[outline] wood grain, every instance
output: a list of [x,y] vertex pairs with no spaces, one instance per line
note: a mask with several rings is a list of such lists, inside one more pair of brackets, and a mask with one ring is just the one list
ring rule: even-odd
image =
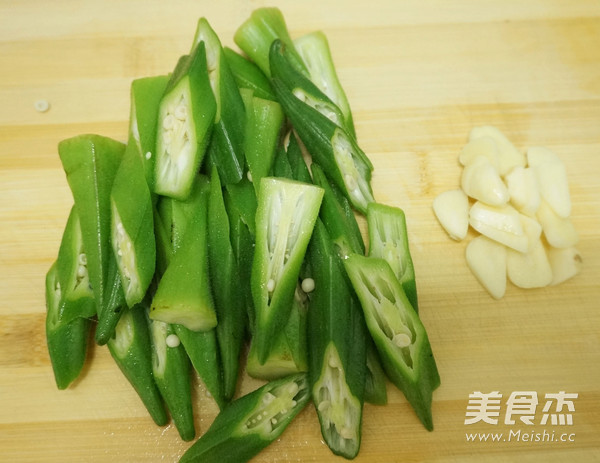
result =
[[[404,208],[407,216],[419,290],[421,316],[427,328],[443,382],[434,395],[435,432],[423,430],[402,395],[390,385],[388,406],[365,406],[360,462],[407,462],[598,461],[600,457],[600,283],[600,37],[600,4],[596,1],[408,1],[340,2],[278,1],[294,37],[318,28],[327,34],[339,74],[352,106],[359,140],[375,166],[373,183],[376,200]],[[80,379],[67,391],[56,391],[44,338],[44,276],[55,256],[72,199],[55,149],[59,140],[89,131],[122,140],[126,139],[130,84],[133,78],[169,72],[191,43],[197,18],[206,16],[227,46],[233,46],[233,32],[262,1],[53,1],[0,2],[0,223],[0,460],[26,462],[176,461],[190,444],[182,442],[173,426],[156,427],[104,348],[91,345],[88,364]],[[442,232],[430,208],[434,196],[457,185],[460,169],[455,159],[472,126],[495,124],[521,149],[539,144],[553,149],[566,164],[573,198],[572,219],[581,237],[578,246],[584,261],[581,275],[557,287],[525,291],[510,285],[502,301],[491,300],[464,264],[464,243],[455,243]],[[501,391],[505,401],[513,391],[536,391],[540,397],[561,391],[578,393],[572,426],[526,426],[498,424],[464,424],[469,393]],[[279,439],[254,460],[267,462],[338,461],[322,442],[314,410],[308,406]],[[574,433],[574,442],[466,442],[466,432],[532,432]],[[195,399],[197,428],[203,434],[218,410],[198,384]],[[46,98],[52,107],[45,114],[34,111],[34,101]],[[260,382],[243,377],[240,394],[254,389]],[[535,418],[541,418],[541,401]]]

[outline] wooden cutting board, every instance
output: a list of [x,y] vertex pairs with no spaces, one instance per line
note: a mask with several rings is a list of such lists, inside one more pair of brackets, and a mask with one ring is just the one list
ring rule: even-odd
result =
[[[600,4],[596,1],[403,1],[341,2],[323,1],[279,2],[293,37],[321,28],[328,36],[338,71],[353,108],[359,142],[374,164],[373,186],[376,200],[403,208],[407,214],[411,246],[417,274],[421,317],[428,330],[443,384],[434,394],[434,432],[425,431],[401,394],[389,383],[387,406],[365,406],[360,462],[600,461],[600,448],[600,128]],[[261,2],[155,1],[0,2],[0,295],[0,461],[95,462],[176,461],[190,444],[182,442],[173,426],[156,427],[104,348],[91,345],[89,359],[81,378],[68,391],[57,391],[54,382],[44,338],[44,275],[55,257],[72,199],[56,152],[59,140],[90,131],[125,141],[129,108],[129,86],[133,78],[168,73],[190,46],[198,17],[206,16],[227,46],[233,46],[233,32]],[[581,274],[560,286],[526,291],[510,285],[502,301],[492,300],[469,272],[464,259],[466,242],[457,243],[448,238],[434,218],[431,206],[434,196],[457,186],[460,172],[456,157],[472,127],[485,124],[498,126],[520,150],[537,144],[552,148],[566,164],[573,202],[572,220],[580,236]],[[339,461],[322,442],[314,409],[310,405],[255,462]],[[497,423],[464,424],[471,393],[501,394]],[[520,391],[539,398],[531,423],[504,424],[511,396]],[[545,415],[557,414],[555,407],[544,412],[548,394],[562,393],[578,395],[560,414],[571,415],[572,425],[542,424]],[[217,409],[199,386],[195,397],[197,433],[206,432]],[[240,394],[251,390],[261,383],[243,377]],[[50,103],[48,112],[36,112],[33,104],[40,99]]]

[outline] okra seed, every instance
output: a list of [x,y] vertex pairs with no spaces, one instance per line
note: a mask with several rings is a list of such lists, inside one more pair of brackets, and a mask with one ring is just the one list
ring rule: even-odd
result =
[[397,346],[403,348],[401,347],[406,347],[410,345],[411,344],[411,340],[409,336],[407,334],[403,333],[398,333],[400,334],[397,334],[393,337],[392,342]]
[[256,419],[257,421],[261,421],[262,419],[262,415],[259,414]]
[[247,171],[247,175],[246,175],[248,180],[251,182],[253,181],[252,175],[250,171]]
[[322,412],[328,409],[330,406],[331,405],[330,401],[323,401],[319,403],[318,408],[319,411]]
[[122,257],[122,253],[123,254],[121,249],[119,248],[117,251],[117,255],[120,257]]
[[148,152],[146,152],[145,157],[148,161],[152,156],[152,154],[149,150]]
[[50,107],[49,102],[46,100],[41,99],[43,100],[39,100],[35,101],[34,106],[35,110],[43,113],[48,111]]
[[171,334],[167,336],[166,341],[167,346],[173,348],[178,347],[180,344],[180,340],[176,334]]
[[80,253],[78,257],[78,263],[83,266],[87,265],[87,257],[85,253]]
[[315,288],[315,283],[313,279],[311,278],[307,278],[302,281],[301,286],[302,290],[306,293],[308,293],[312,292]]
[[340,430],[340,436],[345,439],[351,439],[353,438],[353,434],[352,429],[349,428],[345,426]]
[[294,400],[291,401],[292,408],[296,406],[297,404],[298,403]]
[[271,293],[274,291],[275,287],[275,282],[273,279],[269,279],[266,287],[268,292]]
[[85,276],[86,274],[86,267],[81,265],[79,267],[78,265],[77,276],[81,278]]
[[272,424],[275,425],[277,424],[277,420],[276,418],[272,418],[271,421]]
[[164,118],[162,126],[166,130],[168,130],[173,128],[174,124],[174,119],[173,115],[169,114]]
[[349,190],[355,190],[357,186],[355,179],[349,174],[345,174],[344,178],[345,182],[346,185]]
[[175,109],[175,117],[178,119],[183,121],[186,120],[187,114],[187,109],[185,105],[181,104]]

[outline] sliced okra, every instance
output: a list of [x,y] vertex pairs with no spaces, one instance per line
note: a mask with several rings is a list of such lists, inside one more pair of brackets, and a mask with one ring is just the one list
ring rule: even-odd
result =
[[257,198],[255,188],[252,182],[245,176],[241,181],[236,184],[227,184],[225,187],[228,194],[231,200],[231,204],[249,229],[253,237],[255,234],[255,218],[257,206]]
[[46,276],[46,305],[47,309],[46,320],[46,339],[54,376],[57,387],[62,390],[67,388],[80,374],[86,359],[87,346],[91,323],[88,318],[76,317],[67,322],[60,320],[59,313],[63,294],[58,275],[57,263],[53,263]]
[[280,436],[291,422],[305,406],[310,398],[310,394],[306,374],[297,374],[269,382],[258,389],[234,401],[218,415],[204,435],[187,450],[180,460],[180,463],[221,463],[225,461],[233,461],[240,463],[247,462]]
[[381,365],[381,362],[375,346],[371,338],[367,337],[366,356],[366,364],[367,368],[365,380],[364,401],[374,405],[383,405],[387,404],[387,396],[386,375]]
[[127,145],[135,149],[143,164],[145,175],[150,191],[154,191],[154,170],[156,155],[156,138],[158,111],[159,105],[169,80],[169,75],[162,75],[135,79],[131,84],[130,97],[131,102],[130,111],[129,132]]
[[125,308],[116,327],[114,335],[107,343],[108,348],[117,365],[136,391],[155,423],[161,427],[169,421],[164,406],[163,400],[153,377],[152,368],[151,348],[145,309],[142,304],[131,308]]
[[256,64],[250,61],[235,51],[228,47],[224,47],[224,54],[237,84],[240,89],[248,89],[252,91],[256,97],[273,101],[276,101],[276,98],[271,87],[269,80]]
[[207,239],[207,209],[209,189],[208,181],[205,177],[197,176],[190,197],[185,201],[177,201],[178,211],[184,218],[177,223],[186,222],[185,229],[177,243],[172,246],[174,250],[169,263],[159,282],[158,287],[152,301],[150,312],[150,318],[168,323],[183,325],[194,331],[206,331],[216,326],[217,321],[211,293],[208,272]]
[[273,163],[271,172],[273,177],[282,178],[293,180],[293,173],[291,165],[285,149],[283,145],[277,149]]
[[289,133],[289,142],[286,151],[288,159],[292,172],[292,176],[295,180],[308,183],[314,183],[303,155],[302,149],[293,131]]
[[210,180],[210,193],[208,203],[208,255],[210,279],[218,321],[216,332],[222,368],[224,397],[227,401],[232,398],[236,390],[241,350],[244,342],[246,316],[242,290],[239,283],[240,279],[237,262],[230,239],[230,226],[224,201],[222,188],[217,168],[213,168]]
[[157,128],[154,191],[159,194],[183,200],[189,196],[193,183],[209,142],[212,133],[216,111],[216,104],[209,80],[205,47],[202,42],[194,50],[192,54],[181,57],[169,81],[159,106]]
[[[353,138],[345,129],[332,119],[336,119],[329,110],[325,110],[321,107],[324,102],[330,101],[314,84],[293,69],[285,55],[280,41],[275,41],[271,48],[272,84],[279,101],[299,137],[315,161],[320,165],[330,178],[344,193],[356,209],[362,213],[366,213],[367,206],[373,199],[370,183],[371,174],[373,167],[370,161]],[[331,102],[330,110],[336,106]],[[315,103],[317,96],[320,103]]]
[[110,194],[115,176],[123,156],[125,145],[117,141],[97,135],[85,134],[61,141],[58,146],[59,155],[72,193],[80,221],[81,237],[86,254],[87,269],[98,313],[104,304],[108,262],[112,251],[110,244],[110,227],[111,217]]
[[96,313],[96,308],[93,291],[90,285],[87,267],[87,257],[83,245],[79,217],[76,209],[72,206],[62,238],[56,264],[57,277],[61,290],[61,299],[58,311],[60,322],[65,324],[77,318],[92,318]]
[[115,255],[112,252],[109,257],[105,290],[105,298],[98,314],[97,324],[95,332],[95,340],[98,345],[105,345],[114,334],[118,322],[123,311],[127,306]]
[[156,259],[156,242],[154,233],[153,212],[151,193],[145,178],[143,162],[130,144],[127,149],[115,178],[111,194],[111,242],[119,270],[126,302],[129,307],[141,302],[154,276]]
[[322,436],[333,453],[352,460],[358,453],[361,440],[361,429],[366,371],[366,329],[359,303],[346,278],[341,259],[335,250],[334,245],[322,222],[317,220],[309,248],[309,261],[315,287],[309,296],[308,326],[309,338],[309,375],[313,400],[321,426]]
[[191,380],[189,359],[182,345],[176,345],[170,342],[170,336],[176,336],[173,326],[164,322],[149,320],[149,328],[152,350],[152,374],[181,438],[185,441],[191,441],[195,436],[195,429],[191,393]]
[[285,20],[280,10],[274,7],[268,7],[255,9],[250,16],[237,30],[234,35],[234,41],[240,48],[260,69],[267,77],[271,76],[269,49],[273,41],[277,39],[281,40],[290,50],[290,58],[293,64],[299,71],[307,74],[308,72],[305,65],[300,56],[295,50],[293,41],[290,37]]
[[389,378],[404,394],[427,430],[433,430],[433,422],[431,409],[433,391],[441,383],[427,334],[424,326],[408,300],[401,285],[387,261],[383,259],[353,254],[343,261],[348,274],[361,303],[369,332],[376,346],[384,369]]
[[219,38],[205,18],[201,18],[198,23],[195,35],[193,49],[202,43],[205,45],[209,79],[216,103],[216,110],[214,122],[213,142],[218,146],[217,156],[213,157],[223,184],[240,182],[244,172],[244,148],[245,108],[236,81],[227,61]]
[[356,138],[352,114],[348,100],[338,78],[331,54],[327,38],[322,31],[317,31],[298,38],[294,40],[294,44],[297,51],[305,64],[312,82],[326,95],[335,103],[342,113],[345,127],[349,134]]
[[318,213],[324,191],[316,186],[294,181],[269,177],[265,177],[261,180],[256,217],[256,241],[251,280],[252,292],[256,314],[256,322],[253,341],[256,345],[259,363],[263,363],[267,360],[270,343],[277,333],[283,330],[288,319],[300,270]]
[[378,203],[371,203],[367,210],[367,218],[369,241],[369,256],[385,259],[393,270],[414,310],[418,313],[418,301],[414,267],[409,247],[405,214],[402,209]]

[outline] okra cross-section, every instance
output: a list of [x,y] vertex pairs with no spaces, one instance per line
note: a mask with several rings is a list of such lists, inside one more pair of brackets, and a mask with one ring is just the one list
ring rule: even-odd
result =
[[179,199],[185,199],[189,195],[195,177],[206,150],[212,131],[216,110],[216,103],[209,81],[204,43],[200,43],[191,55],[181,57],[171,78],[159,106],[158,123],[156,138],[155,193]]
[[289,424],[305,406],[310,398],[310,394],[306,374],[297,374],[270,382],[258,389],[232,402],[216,417],[212,425],[200,439],[190,447],[180,460],[180,463],[191,463],[195,462],[210,463],[234,462],[241,463],[248,461],[280,436]]
[[256,242],[251,279],[256,318],[253,341],[256,346],[259,362],[263,363],[267,360],[270,344],[277,334],[283,330],[289,316],[300,270],[319,210],[323,195],[323,191],[320,187],[290,180],[266,177],[261,180],[256,217]]
[[408,300],[400,283],[397,279],[388,263],[382,259],[351,254],[344,262],[349,277],[362,305],[367,325],[381,358],[384,369],[391,381],[403,392],[419,418],[428,430],[433,430],[433,422],[431,410],[433,390],[441,383],[427,334],[421,321]]

